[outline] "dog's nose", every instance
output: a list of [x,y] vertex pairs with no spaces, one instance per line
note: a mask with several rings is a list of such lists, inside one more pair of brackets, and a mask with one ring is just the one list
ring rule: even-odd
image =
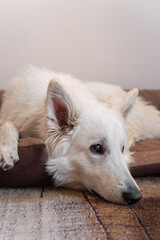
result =
[[134,204],[139,201],[142,197],[140,190],[135,189],[137,190],[133,191],[135,190],[123,192],[123,198],[127,204],[130,204],[128,205]]

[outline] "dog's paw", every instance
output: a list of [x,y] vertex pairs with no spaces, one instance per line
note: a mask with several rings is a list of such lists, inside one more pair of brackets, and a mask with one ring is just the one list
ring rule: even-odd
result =
[[7,170],[12,168],[13,167],[15,163],[19,161],[19,157],[18,155],[17,148],[13,147],[14,146],[0,145],[0,167],[4,168],[3,169],[3,170]]

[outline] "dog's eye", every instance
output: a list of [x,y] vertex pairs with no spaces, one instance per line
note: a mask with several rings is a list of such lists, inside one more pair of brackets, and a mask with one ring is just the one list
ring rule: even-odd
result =
[[93,144],[90,148],[91,152],[99,154],[103,154],[103,149],[102,145],[98,144],[94,145]]
[[124,145],[122,148],[122,154],[124,151]]

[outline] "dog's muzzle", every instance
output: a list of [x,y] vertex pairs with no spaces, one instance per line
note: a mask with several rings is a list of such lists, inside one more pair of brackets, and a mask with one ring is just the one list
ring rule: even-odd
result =
[[123,192],[123,195],[122,193],[124,201],[129,205],[135,204],[137,202],[142,198],[142,195],[139,189],[135,189],[137,190],[131,190]]
[[92,189],[91,188],[91,193],[96,196],[102,199],[104,199],[104,198]]

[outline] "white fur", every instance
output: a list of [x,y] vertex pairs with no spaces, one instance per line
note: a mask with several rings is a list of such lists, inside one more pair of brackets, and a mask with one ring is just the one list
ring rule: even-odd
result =
[[[130,188],[137,192],[140,190],[131,176],[127,166],[131,159],[126,136],[126,131],[128,135],[129,146],[141,139],[156,137],[160,136],[160,118],[159,111],[152,106],[148,106],[145,102],[138,97],[136,101],[135,100],[139,90],[135,89],[127,93],[117,86],[109,85],[102,83],[83,83],[69,75],[59,74],[43,69],[39,69],[33,66],[30,66],[13,80],[5,94],[0,117],[1,132],[0,147],[0,166],[5,169],[13,166],[18,159],[17,150],[18,132],[21,137],[33,136],[44,139],[48,152],[49,158],[46,164],[46,168],[49,174],[53,176],[56,186],[65,186],[75,188],[86,188],[90,191],[94,190],[106,199],[113,202],[124,203],[122,194]],[[99,154],[91,152],[91,145],[101,144],[104,150],[103,154]],[[8,153],[4,154],[6,146],[9,147]],[[124,145],[124,153],[122,151]],[[157,128],[156,131],[153,126]]]
[[[127,116],[127,118],[125,124],[128,139],[128,143],[129,149],[136,142],[141,140],[148,139],[156,138],[160,137],[160,111],[156,109],[157,108],[142,99],[141,97],[137,97],[137,98],[132,108]],[[87,83],[87,86],[90,90],[96,96],[98,100],[105,103],[106,102],[111,108],[116,109],[119,104],[124,97],[126,93],[121,87],[108,84],[95,82],[90,82],[92,83]]]
[[4,170],[6,170],[11,168],[15,165],[13,164],[19,161],[19,159],[17,149],[18,143],[18,139],[19,137],[18,132],[13,123],[11,122],[6,121],[1,127],[0,130],[0,166],[2,166]]

